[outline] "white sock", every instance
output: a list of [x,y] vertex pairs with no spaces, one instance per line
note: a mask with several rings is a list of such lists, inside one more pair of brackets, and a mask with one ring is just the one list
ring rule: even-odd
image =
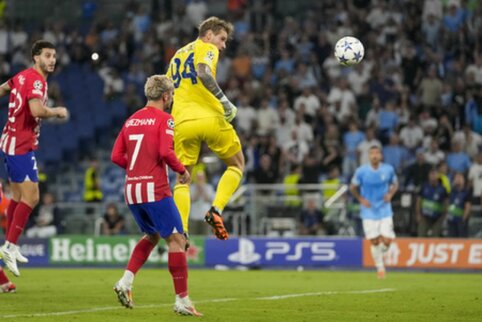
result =
[[371,245],[371,251],[372,257],[376,266],[377,270],[384,269],[383,256],[382,252],[379,246],[380,245]]
[[123,277],[121,279],[121,283],[123,284],[130,289],[132,286],[134,279],[135,274],[128,270],[125,270]]
[[380,243],[379,246],[381,251],[383,255],[388,252],[389,248],[390,247],[384,244],[385,243]]

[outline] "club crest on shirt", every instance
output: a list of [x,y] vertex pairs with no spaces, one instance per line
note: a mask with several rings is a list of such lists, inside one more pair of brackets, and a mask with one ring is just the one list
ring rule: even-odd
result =
[[168,118],[167,123],[168,128],[173,129],[174,127],[174,120],[170,119],[169,120]]
[[206,58],[210,60],[211,62],[214,58],[214,52],[212,51],[208,51],[206,54]]
[[24,85],[25,81],[25,76],[21,75],[19,75],[18,80],[18,81],[20,85]]
[[43,85],[41,81],[40,80],[36,80],[33,84],[33,87],[38,90],[41,90],[43,87]]

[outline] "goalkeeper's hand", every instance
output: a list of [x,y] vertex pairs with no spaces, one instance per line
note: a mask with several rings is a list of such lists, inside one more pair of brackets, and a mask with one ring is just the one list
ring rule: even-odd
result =
[[227,121],[231,123],[236,116],[237,112],[237,107],[228,100],[227,102],[223,103],[224,111],[224,117],[226,120]]

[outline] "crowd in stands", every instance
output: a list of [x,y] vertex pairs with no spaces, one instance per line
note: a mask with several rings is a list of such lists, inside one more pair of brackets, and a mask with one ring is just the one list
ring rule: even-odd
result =
[[[476,0],[392,0],[314,1],[289,17],[280,15],[279,1],[229,0],[223,15],[235,25],[235,33],[218,63],[217,80],[239,110],[234,123],[242,140],[246,161],[246,183],[280,183],[294,178],[292,173],[298,172],[296,183],[317,183],[333,179],[333,173],[347,183],[357,166],[367,161],[369,148],[374,145],[382,145],[385,162],[394,166],[404,189],[419,190],[428,180],[429,169],[437,167],[449,188],[455,173],[462,173],[472,182],[474,196],[482,195],[482,52],[482,4]],[[176,50],[197,37],[196,26],[211,13],[206,0],[144,2],[128,1],[123,20],[113,21],[95,11],[89,30],[83,33],[67,22],[46,23],[42,29],[27,34],[20,23],[0,22],[0,79],[4,79],[30,64],[29,47],[32,39],[43,38],[57,45],[59,71],[69,63],[92,64],[104,81],[104,99],[122,98],[133,112],[144,103],[142,88],[147,75],[165,72],[170,59]],[[365,57],[359,65],[349,68],[340,66],[332,54],[334,43],[344,35],[355,35],[365,45]],[[215,178],[216,174],[207,172],[208,178]],[[55,91],[57,86],[51,83],[50,90]]]

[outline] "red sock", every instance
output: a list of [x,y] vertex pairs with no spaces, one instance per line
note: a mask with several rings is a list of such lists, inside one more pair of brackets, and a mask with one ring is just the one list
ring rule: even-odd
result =
[[13,222],[13,220],[14,212],[18,204],[17,202],[12,199],[11,199],[7,208],[6,214],[7,216],[7,223],[5,235],[7,235],[12,222]]
[[28,205],[22,202],[19,202],[16,207],[14,213],[12,222],[10,225],[7,238],[6,239],[11,243],[16,244],[28,220],[32,210]]
[[6,283],[10,282],[10,281],[6,275],[3,269],[0,266],[0,285],[6,284]]
[[137,244],[134,249],[127,266],[127,270],[131,271],[132,273],[136,274],[139,269],[141,268],[148,258],[155,245],[148,240],[143,237]]
[[176,295],[178,295],[182,298],[188,295],[187,282],[188,273],[187,266],[186,254],[183,252],[170,252],[168,255],[168,267],[173,279],[174,287]]

